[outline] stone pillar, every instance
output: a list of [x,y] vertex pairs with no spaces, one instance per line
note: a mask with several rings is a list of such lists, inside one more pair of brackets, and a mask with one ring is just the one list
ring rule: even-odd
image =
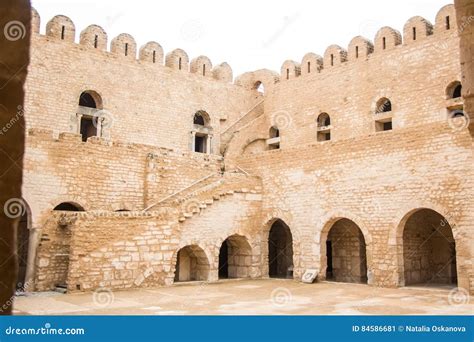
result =
[[75,133],[80,134],[81,134],[81,126],[82,116],[84,115],[80,114],[76,114],[76,129]]
[[213,136],[209,135],[207,136],[206,151],[207,154],[211,154],[212,152],[212,137]]
[[455,0],[456,15],[460,38],[460,50],[462,73],[462,80],[464,103],[464,110],[467,114],[470,120],[469,131],[474,139],[474,0]]
[[20,215],[18,215],[18,207],[8,206],[14,201],[18,202],[22,195],[21,191],[23,164],[24,142],[25,138],[23,113],[24,99],[24,87],[29,59],[31,8],[29,0],[1,0],[0,5],[0,66],[0,229],[0,315],[12,314],[12,300],[14,293],[18,269],[16,251],[16,232],[21,213],[25,208],[20,209]]
[[193,131],[191,133],[191,151],[193,152],[195,151],[196,133],[197,132]]
[[[460,39],[460,59],[462,74],[462,81],[464,104],[464,110],[469,119],[469,129],[472,139],[474,140],[474,0],[455,0],[455,5],[457,21]],[[469,271],[464,273],[463,265],[458,266],[458,286],[467,289],[471,295],[474,295],[474,272],[472,266],[472,247],[469,242],[462,248],[457,247],[458,263],[464,264]],[[469,232],[469,228],[473,226],[472,216],[472,210],[470,210],[471,216],[467,219],[468,223],[463,227]],[[471,237],[468,232],[464,237],[469,240]],[[467,198],[472,198],[473,190],[470,197],[468,193]],[[472,177],[470,177],[471,184],[474,183]],[[473,169],[470,174],[474,174]]]

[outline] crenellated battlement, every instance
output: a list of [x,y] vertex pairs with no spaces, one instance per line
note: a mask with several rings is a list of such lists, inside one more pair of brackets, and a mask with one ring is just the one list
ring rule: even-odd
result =
[[[434,25],[426,19],[419,16],[412,17],[405,24],[402,32],[390,27],[382,27],[375,36],[373,42],[363,36],[357,36],[352,39],[346,49],[338,45],[332,45],[327,48],[322,56],[311,52],[306,54],[300,62],[287,60],[283,63],[279,74],[265,69],[245,73],[234,79],[234,84],[242,86],[250,90],[256,90],[261,83],[267,88],[278,82],[325,72],[347,63],[363,61],[368,59],[375,55],[381,54],[394,49],[412,45],[431,37],[446,34],[456,34],[456,16],[453,4],[444,6],[437,14]],[[163,49],[158,42],[149,42],[137,49],[136,41],[131,35],[123,33],[112,39],[108,47],[108,36],[104,29],[97,25],[90,25],[79,34],[79,44],[88,48],[111,53],[127,60],[164,66],[180,72],[187,72],[207,78],[229,83],[233,82],[233,73],[231,67],[225,62],[213,67],[211,60],[205,56],[199,56],[191,60],[186,52],[181,49],[176,49],[164,55]],[[75,26],[71,19],[63,15],[57,15],[46,24],[46,36],[71,43],[75,43]],[[40,17],[37,11],[33,9],[32,22],[33,32],[40,34]]]
[[337,45],[332,45],[327,48],[322,57],[314,53],[309,53],[304,56],[301,63],[291,60],[287,60],[282,64],[280,78],[282,81],[291,80],[300,76],[304,76],[326,72],[331,69],[349,63],[364,61],[370,58],[374,55],[379,55],[391,50],[415,44],[431,37],[447,34],[457,34],[457,30],[456,15],[454,5],[449,5],[443,6],[436,16],[434,25],[430,23],[427,19],[417,16],[410,18],[403,27],[403,34],[391,27],[382,27],[377,33],[373,42],[366,38],[361,36],[354,37],[350,42],[348,48],[345,49]]
[[[231,83],[233,79],[233,75],[231,67],[225,62],[218,65],[213,68],[211,60],[205,56],[199,56],[190,61],[186,52],[181,49],[176,49],[168,53],[163,61],[164,53],[163,49],[159,43],[153,41],[145,44],[138,49],[134,37],[127,33],[123,33],[112,39],[108,46],[108,36],[105,30],[101,27],[97,25],[90,25],[83,30],[79,35],[79,40],[78,44],[92,50],[95,50],[111,54],[130,61],[138,61],[142,63],[151,64],[168,67],[179,72],[189,72],[206,78],[224,82]],[[66,16],[62,15],[57,15],[47,22],[46,27],[45,36],[49,38],[70,43],[76,43],[76,28],[74,22]],[[32,32],[40,36],[41,19],[38,12],[32,8]]]

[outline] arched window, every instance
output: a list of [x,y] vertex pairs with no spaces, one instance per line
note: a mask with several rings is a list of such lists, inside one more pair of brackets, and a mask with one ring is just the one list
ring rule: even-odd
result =
[[392,112],[392,105],[390,100],[386,98],[382,98],[377,101],[375,113],[377,114],[382,113]]
[[278,128],[274,126],[271,127],[269,133],[270,131],[270,138],[276,138],[280,137],[280,133]]
[[319,115],[317,120],[318,124],[318,127],[323,127],[330,126],[331,124],[330,116],[326,113],[323,113]]
[[268,148],[271,150],[278,149],[280,148],[280,133],[279,129],[275,126],[272,126],[269,131],[269,138],[267,141]]
[[81,135],[84,142],[90,137],[99,135],[96,115],[99,110],[102,109],[102,101],[100,96],[97,92],[91,91],[86,91],[80,94],[77,114],[79,119],[79,132]]
[[447,87],[446,92],[447,99],[452,99],[461,98],[462,96],[462,84],[458,81],[454,81]]
[[64,202],[59,204],[52,210],[57,211],[74,211],[78,212],[80,211],[84,211],[83,207],[77,204],[70,202]]
[[196,125],[205,126],[205,122],[204,118],[200,112],[197,112],[194,116],[193,123]]
[[193,119],[192,142],[192,149],[194,152],[211,154],[212,131],[212,127],[210,125],[210,118],[208,113],[202,110],[195,113]]
[[330,116],[326,113],[322,113],[318,116],[317,121],[317,141],[327,141],[331,140],[331,121]]
[[375,118],[375,128],[376,132],[383,131],[387,131],[392,130],[392,114],[391,116],[392,109],[392,105],[391,101],[387,98],[383,97],[378,100],[376,104],[375,113],[376,117]]

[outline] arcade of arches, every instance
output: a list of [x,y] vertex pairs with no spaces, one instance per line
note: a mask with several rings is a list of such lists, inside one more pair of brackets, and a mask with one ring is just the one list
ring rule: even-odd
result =
[[[456,254],[456,246],[451,227],[446,218],[431,209],[419,209],[408,215],[401,229],[399,244],[403,251],[402,264],[398,267],[403,277],[402,285],[457,285]],[[253,261],[259,261],[260,256],[253,257],[252,247],[245,236],[235,234],[226,238],[220,246],[219,253],[216,257],[217,270],[204,250],[196,245],[188,245],[177,251],[174,282],[207,281],[216,279],[247,278],[252,277],[252,268],[265,266],[258,263],[253,266]],[[339,282],[368,283],[367,248],[366,238],[358,225],[347,218],[339,218],[322,234],[321,247],[321,279]],[[268,234],[268,277],[273,278],[293,278],[294,260],[294,241],[289,225],[277,218],[271,225]],[[51,246],[56,253],[51,262],[54,271],[55,287],[67,288],[67,279],[69,260],[70,231],[60,226],[62,217],[70,211],[84,211],[82,207],[71,202],[63,202],[53,209],[58,220],[52,220],[51,224],[59,225],[55,230],[57,242]],[[18,231],[19,266],[18,289],[22,288],[27,278],[29,238],[29,225],[28,210],[21,218]]]

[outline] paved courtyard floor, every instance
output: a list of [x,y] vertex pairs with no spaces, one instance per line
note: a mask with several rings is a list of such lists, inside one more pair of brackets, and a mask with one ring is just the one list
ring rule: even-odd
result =
[[371,287],[366,285],[328,282],[305,284],[291,280],[263,279],[261,280],[227,280],[209,284],[190,283],[161,288],[119,291],[97,291],[93,293],[61,294],[53,292],[37,293],[16,297],[15,302],[15,313],[22,315],[188,315],[343,315],[409,315],[453,315],[474,313],[474,304],[470,304],[467,294],[450,297],[450,288],[404,288],[392,289]]

